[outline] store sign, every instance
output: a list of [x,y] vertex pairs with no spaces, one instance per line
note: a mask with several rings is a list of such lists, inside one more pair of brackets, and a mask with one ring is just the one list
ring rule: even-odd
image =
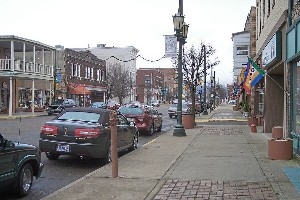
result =
[[265,67],[274,61],[278,59],[281,59],[281,47],[282,49],[281,40],[281,32],[277,32],[277,33],[273,35],[273,36],[264,49],[263,48],[262,55],[262,60],[263,68]]

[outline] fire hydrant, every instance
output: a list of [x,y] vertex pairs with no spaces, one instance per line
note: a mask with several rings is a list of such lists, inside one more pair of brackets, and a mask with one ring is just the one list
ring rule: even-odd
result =
[[112,110],[111,109],[109,116],[111,132],[111,154],[112,172],[112,177],[114,178],[118,177],[118,160],[117,143],[117,115],[116,111]]

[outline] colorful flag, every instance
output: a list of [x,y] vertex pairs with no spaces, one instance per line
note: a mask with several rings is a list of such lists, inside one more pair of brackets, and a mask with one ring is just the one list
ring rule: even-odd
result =
[[246,67],[244,82],[243,87],[247,93],[248,94],[250,94],[251,88],[250,89],[251,74],[251,66],[249,62],[247,64],[247,69]]
[[252,72],[253,70],[251,77],[251,87],[253,87],[264,77],[265,73],[265,71],[258,66],[251,58],[248,58],[248,62],[250,63],[252,67]]

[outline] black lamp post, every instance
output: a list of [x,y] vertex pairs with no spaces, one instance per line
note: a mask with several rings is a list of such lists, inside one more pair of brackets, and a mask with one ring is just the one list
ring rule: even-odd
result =
[[182,124],[182,96],[183,84],[182,63],[182,48],[186,38],[187,38],[188,28],[189,26],[184,22],[183,9],[183,0],[179,0],[179,6],[178,13],[173,16],[173,19],[174,29],[176,33],[177,40],[179,43],[178,65],[178,95],[177,116],[177,124],[176,124],[174,129],[173,136],[186,136],[185,130]]
[[203,44],[202,48],[204,56],[204,95],[203,93],[204,97],[203,95],[204,99],[204,110],[202,114],[203,115],[208,115],[207,109],[206,94],[207,96],[206,91],[206,74],[207,76],[206,67],[206,46],[204,45]]

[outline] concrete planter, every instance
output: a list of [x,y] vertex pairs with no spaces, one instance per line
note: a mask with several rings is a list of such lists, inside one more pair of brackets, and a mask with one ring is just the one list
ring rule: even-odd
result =
[[243,112],[243,117],[248,118],[249,116],[249,112]]
[[275,126],[277,127],[272,127],[272,138],[278,139],[282,139],[283,137],[283,127],[279,126]]
[[190,129],[194,128],[195,124],[194,116],[192,115],[182,115],[182,123],[185,129]]
[[251,126],[253,124],[257,126],[258,124],[258,118],[254,117],[248,117],[248,126]]
[[237,106],[233,106],[233,110],[236,111],[240,110],[239,109]]
[[268,141],[268,153],[269,159],[274,160],[289,160],[293,158],[293,140],[288,138],[287,139],[283,139],[277,140],[273,138],[270,138]]

